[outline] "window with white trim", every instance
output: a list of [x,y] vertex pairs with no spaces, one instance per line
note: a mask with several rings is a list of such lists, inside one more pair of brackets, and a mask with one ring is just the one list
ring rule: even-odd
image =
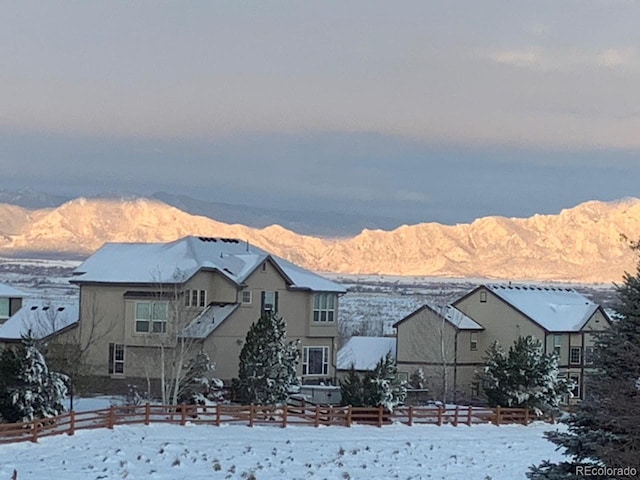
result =
[[7,320],[10,316],[10,299],[8,298],[0,298],[0,320]]
[[336,315],[337,295],[334,293],[316,293],[314,296],[313,319],[314,322],[334,322]]
[[571,391],[573,398],[581,398],[580,378],[580,374],[578,373],[570,373],[569,375],[569,379],[570,383],[573,383],[574,387],[572,391]]
[[123,344],[119,344],[109,343],[109,360],[108,373],[112,375],[124,375],[125,350],[125,346]]
[[575,347],[575,346],[570,348],[569,361],[570,365],[580,365],[581,361],[582,353],[582,348],[580,347]]
[[135,333],[165,333],[168,314],[168,302],[164,301],[157,302],[143,301],[135,303]]
[[302,375],[328,375],[329,353],[329,347],[304,347],[303,350]]
[[206,290],[199,290],[193,289],[195,290],[185,290],[184,295],[184,305],[188,307],[206,307]]
[[277,292],[273,291],[262,291],[262,303],[261,308],[262,312],[276,312],[278,309],[278,298]]
[[242,304],[251,304],[252,302],[252,291],[250,290],[243,290],[241,293],[241,300]]
[[554,335],[554,345],[553,352],[556,356],[560,357],[561,353],[562,340],[562,336],[560,335]]
[[471,332],[470,335],[470,350],[473,351],[477,351],[478,347],[478,333],[476,332]]

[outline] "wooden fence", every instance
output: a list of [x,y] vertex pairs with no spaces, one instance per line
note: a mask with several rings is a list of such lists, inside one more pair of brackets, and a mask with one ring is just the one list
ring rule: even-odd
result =
[[528,425],[534,419],[528,409],[502,408],[494,409],[468,406],[444,407],[433,406],[421,407],[398,407],[389,413],[382,408],[354,407],[334,407],[306,405],[298,406],[258,406],[254,405],[242,406],[221,404],[209,406],[179,405],[157,405],[147,404],[135,406],[114,406],[104,409],[82,412],[70,411],[59,416],[25,423],[0,424],[0,444],[24,441],[37,442],[39,438],[62,434],[73,435],[77,430],[103,428],[111,429],[117,425],[164,423],[184,425],[188,423],[213,425],[230,424],[239,424],[251,427],[258,425],[274,425],[284,427],[289,425],[330,426],[342,426],[349,427],[355,423],[380,426],[395,423],[402,423],[407,425],[426,424],[442,425],[449,424],[456,426],[489,423],[496,425],[516,424]]

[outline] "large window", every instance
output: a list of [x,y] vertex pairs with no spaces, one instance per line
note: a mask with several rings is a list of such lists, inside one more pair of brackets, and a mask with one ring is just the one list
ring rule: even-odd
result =
[[7,298],[0,298],[0,320],[6,320],[9,318],[10,314],[10,300]]
[[108,373],[114,375],[124,375],[125,348],[125,345],[120,344],[109,343],[109,369]]
[[582,348],[580,347],[571,347],[570,350],[570,354],[569,363],[573,365],[580,365],[581,361],[582,352]]
[[303,347],[303,375],[327,375],[328,371],[329,347]]
[[164,301],[156,302],[141,302],[143,301],[135,303],[135,331],[138,333],[165,333],[168,313],[168,302]]
[[184,302],[185,306],[190,307],[206,307],[206,290],[197,290],[185,290],[184,295]]
[[313,322],[334,322],[336,314],[335,313],[337,301],[337,296],[333,293],[319,293],[314,295]]
[[261,291],[261,312],[278,312],[278,292],[272,291]]

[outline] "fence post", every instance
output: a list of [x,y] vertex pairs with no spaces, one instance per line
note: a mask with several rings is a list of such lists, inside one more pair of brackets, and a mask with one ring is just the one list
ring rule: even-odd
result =
[[460,406],[456,405],[454,415],[453,426],[458,426],[459,412],[459,407]]
[[411,406],[409,407],[408,416],[408,424],[409,426],[413,426],[413,406]]
[[526,409],[525,407],[524,424],[526,426],[530,425],[529,424],[529,411],[528,406]]
[[31,423],[33,423],[33,432],[31,441],[34,443],[37,443],[38,439],[39,427],[40,425],[38,421],[36,420],[35,420]]
[[378,427],[382,427],[383,423],[383,408],[381,404],[378,408]]
[[437,424],[438,426],[442,426],[443,413],[443,409],[441,405],[438,405],[438,411]]
[[287,427],[287,421],[288,409],[288,405],[285,403],[283,411],[282,420],[282,427],[285,428]]
[[114,428],[115,420],[115,408],[112,404],[109,409],[108,420],[107,428],[109,429],[113,429]]
[[186,423],[186,406],[183,402],[180,406],[180,415],[181,413],[180,425],[184,426]]
[[145,406],[145,418],[144,423],[145,425],[149,425],[150,423],[150,404],[148,401]]
[[249,410],[249,427],[253,427],[254,425],[254,406],[255,405],[251,404]]
[[351,427],[352,419],[352,406],[350,405],[349,404],[347,408],[346,425],[347,427]]
[[216,404],[216,426],[220,426],[221,422],[221,416],[220,407],[220,403]]
[[494,422],[496,426],[499,426],[501,422],[501,408],[499,405],[495,410],[495,418]]
[[319,405],[316,405],[315,408],[315,414],[314,425],[315,427],[319,427]]
[[69,414],[70,421],[69,422],[69,430],[68,435],[72,436],[75,432],[75,411],[71,410]]
[[467,425],[470,426],[471,426],[472,422],[472,406],[468,406],[468,410]]

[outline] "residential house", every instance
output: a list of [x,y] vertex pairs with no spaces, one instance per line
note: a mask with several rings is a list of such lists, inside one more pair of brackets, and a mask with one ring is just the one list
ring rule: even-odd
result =
[[4,324],[5,322],[21,308],[23,299],[29,295],[7,284],[0,283],[0,325]]
[[193,342],[215,362],[215,376],[227,381],[237,376],[239,355],[250,325],[266,311],[275,311],[286,320],[288,339],[300,341],[301,359],[298,372],[305,383],[318,383],[335,377],[335,340],[337,336],[338,297],[346,291],[342,286],[238,239],[189,236],[173,242],[144,244],[122,243],[106,244],[77,268],[71,282],[80,286],[80,325],[82,342],[89,346],[86,361],[92,375],[116,382],[131,383],[141,379],[156,379],[160,376],[159,357],[164,349],[185,341]]
[[394,324],[397,334],[397,361],[398,371],[409,377],[418,369],[422,369],[427,387],[436,400],[453,399],[468,371],[473,372],[480,363],[476,355],[479,335],[485,328],[451,305],[442,306],[433,304],[426,304]]
[[337,369],[340,374],[349,371],[352,367],[358,372],[373,371],[380,360],[384,358],[389,352],[396,359],[396,339],[393,337],[380,337],[352,336],[338,352],[337,357]]
[[[486,351],[495,340],[507,350],[519,336],[534,336],[542,342],[545,352],[557,354],[560,370],[576,383],[572,402],[581,400],[584,392],[584,372],[592,364],[594,340],[599,332],[609,327],[610,319],[602,308],[572,288],[510,285],[481,285],[446,307],[448,311],[457,312],[464,316],[457,327],[454,321],[440,321],[447,316],[433,308],[424,307],[396,324],[398,343],[398,367],[407,370],[418,365],[424,365],[427,376],[442,378],[443,364],[447,367],[446,390],[451,392],[451,400],[471,400],[479,397],[480,386],[474,375],[483,365]],[[440,366],[434,363],[434,357],[440,361]],[[437,328],[439,320],[442,330]]]

